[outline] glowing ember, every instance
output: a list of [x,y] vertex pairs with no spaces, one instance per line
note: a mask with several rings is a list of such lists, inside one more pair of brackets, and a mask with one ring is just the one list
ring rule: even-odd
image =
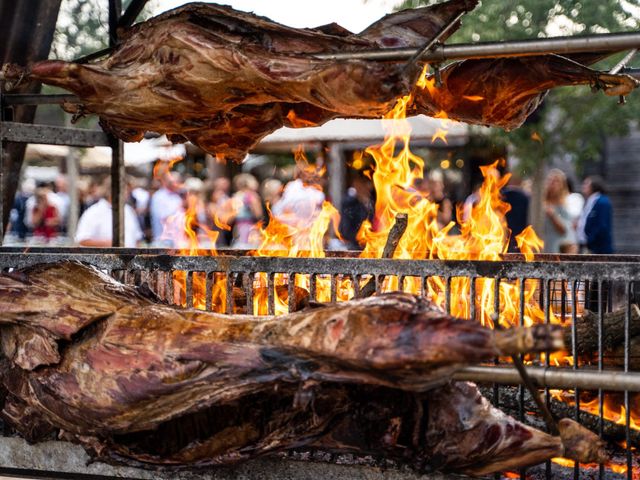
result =
[[[610,462],[605,467],[615,473],[622,474],[627,474],[628,470],[626,465]],[[574,460],[570,460],[562,458],[552,458],[552,462],[567,468],[574,468],[575,464]],[[580,464],[580,469],[592,470],[597,472],[599,468],[599,464]],[[634,480],[640,480],[640,471],[636,466],[632,471],[632,476],[630,477]]]

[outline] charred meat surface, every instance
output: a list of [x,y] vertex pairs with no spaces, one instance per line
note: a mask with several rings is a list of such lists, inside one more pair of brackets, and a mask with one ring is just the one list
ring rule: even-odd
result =
[[[312,58],[312,54],[392,47],[417,47],[423,44],[460,13],[472,9],[478,0],[453,0],[447,3],[388,15],[357,36],[333,24],[313,30],[291,28],[252,14],[213,4],[193,3],[173,10],[124,31],[121,45],[106,60],[86,65],[56,61],[39,62],[29,69],[30,78],[71,90],[82,99],[81,111],[100,114],[102,126],[126,141],[139,141],[147,130],[165,133],[174,140],[190,140],[215,155],[239,159],[263,136],[285,124],[297,123],[296,115],[302,114],[300,122],[317,124],[335,116],[367,116],[380,117],[392,107],[397,97],[408,93],[416,79],[403,74],[402,64],[356,61],[340,63]],[[4,76],[11,79],[14,69],[7,69]]]
[[[298,127],[316,126],[337,117],[380,118],[392,108],[398,99],[415,91],[416,101],[411,113],[432,115],[444,110],[451,119],[515,129],[530,114],[549,88],[565,85],[588,84],[603,86],[610,94],[627,93],[637,85],[636,81],[625,75],[604,75],[572,62],[551,57],[534,57],[521,63],[514,59],[482,60],[452,64],[443,71],[445,86],[438,94],[415,87],[419,69],[405,69],[403,63],[356,60],[338,62],[314,58],[312,54],[404,47],[421,47],[459,14],[473,10],[478,0],[451,0],[433,6],[397,12],[386,16],[359,34],[353,34],[334,24],[314,29],[291,28],[251,14],[212,4],[189,4],[132,27],[124,32],[119,46],[107,59],[86,65],[59,61],[39,62],[26,69],[11,65],[4,65],[3,76],[11,82],[26,78],[69,89],[81,99],[81,105],[66,105],[68,110],[77,114],[94,113],[99,115],[104,129],[127,141],[140,141],[147,130],[165,134],[174,142],[191,141],[213,155],[239,160],[265,136],[283,126]],[[455,31],[455,26],[441,40]]]
[[[30,441],[37,441],[58,430],[60,437],[79,443],[97,458],[134,465],[186,467],[228,464],[263,454],[305,446],[311,448],[379,455],[419,469],[438,468],[478,474],[538,462],[565,452],[564,440],[527,427],[494,409],[470,383],[448,383],[452,373],[464,365],[506,355],[562,348],[562,330],[550,325],[494,331],[468,321],[452,318],[421,297],[398,293],[318,307],[275,318],[217,314],[163,305],[133,287],[122,285],[92,267],[70,262],[32,267],[0,277],[0,299],[3,359],[0,369],[5,396],[2,414],[6,421]],[[579,434],[567,432],[572,445],[582,445]],[[581,458],[587,458],[590,451],[579,448]]]
[[[518,58],[504,58],[460,61],[449,64],[440,73],[442,86],[437,86],[434,76],[427,77],[424,88],[416,88],[415,101],[410,111],[415,114],[421,113],[432,116],[444,112],[448,118],[467,123],[501,127],[508,131],[519,127],[540,104],[550,89],[563,86],[588,85],[600,87],[609,95],[627,94],[638,86],[638,82],[628,75],[611,75],[595,71],[571,59],[556,55],[544,55]],[[577,58],[586,64],[601,60],[601,55],[582,55]]]

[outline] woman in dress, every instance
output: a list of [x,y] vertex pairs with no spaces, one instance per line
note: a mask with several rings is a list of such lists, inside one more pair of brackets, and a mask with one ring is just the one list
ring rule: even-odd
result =
[[566,199],[569,193],[568,185],[566,176],[560,169],[552,169],[547,176],[545,187],[544,210],[545,214],[544,233],[544,251],[548,253],[577,253],[577,246],[575,234],[572,224],[571,217],[566,207]]

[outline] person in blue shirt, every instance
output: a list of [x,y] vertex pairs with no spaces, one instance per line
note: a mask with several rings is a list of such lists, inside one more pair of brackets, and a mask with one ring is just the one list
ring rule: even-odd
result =
[[614,252],[613,239],[613,227],[612,222],[613,212],[612,205],[608,197],[605,193],[605,185],[603,179],[598,176],[589,176],[584,181],[582,187],[582,191],[586,201],[581,215],[579,219],[577,231],[579,241],[582,247],[587,249],[589,253],[598,254],[611,254]]

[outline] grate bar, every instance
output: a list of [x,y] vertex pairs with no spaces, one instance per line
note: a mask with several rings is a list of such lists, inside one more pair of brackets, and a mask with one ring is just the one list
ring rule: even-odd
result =
[[72,260],[92,264],[101,269],[112,270],[125,269],[166,270],[241,272],[257,271],[274,273],[292,271],[302,275],[312,273],[322,275],[343,274],[347,272],[358,275],[372,275],[379,277],[390,275],[400,275],[422,277],[436,276],[449,277],[537,278],[559,280],[572,280],[576,278],[616,281],[640,281],[640,261],[631,262],[565,261],[517,262],[417,260],[341,258],[297,258],[275,257],[157,255],[140,253],[131,254],[103,253],[27,253],[0,253],[0,268],[22,268],[37,264]]

